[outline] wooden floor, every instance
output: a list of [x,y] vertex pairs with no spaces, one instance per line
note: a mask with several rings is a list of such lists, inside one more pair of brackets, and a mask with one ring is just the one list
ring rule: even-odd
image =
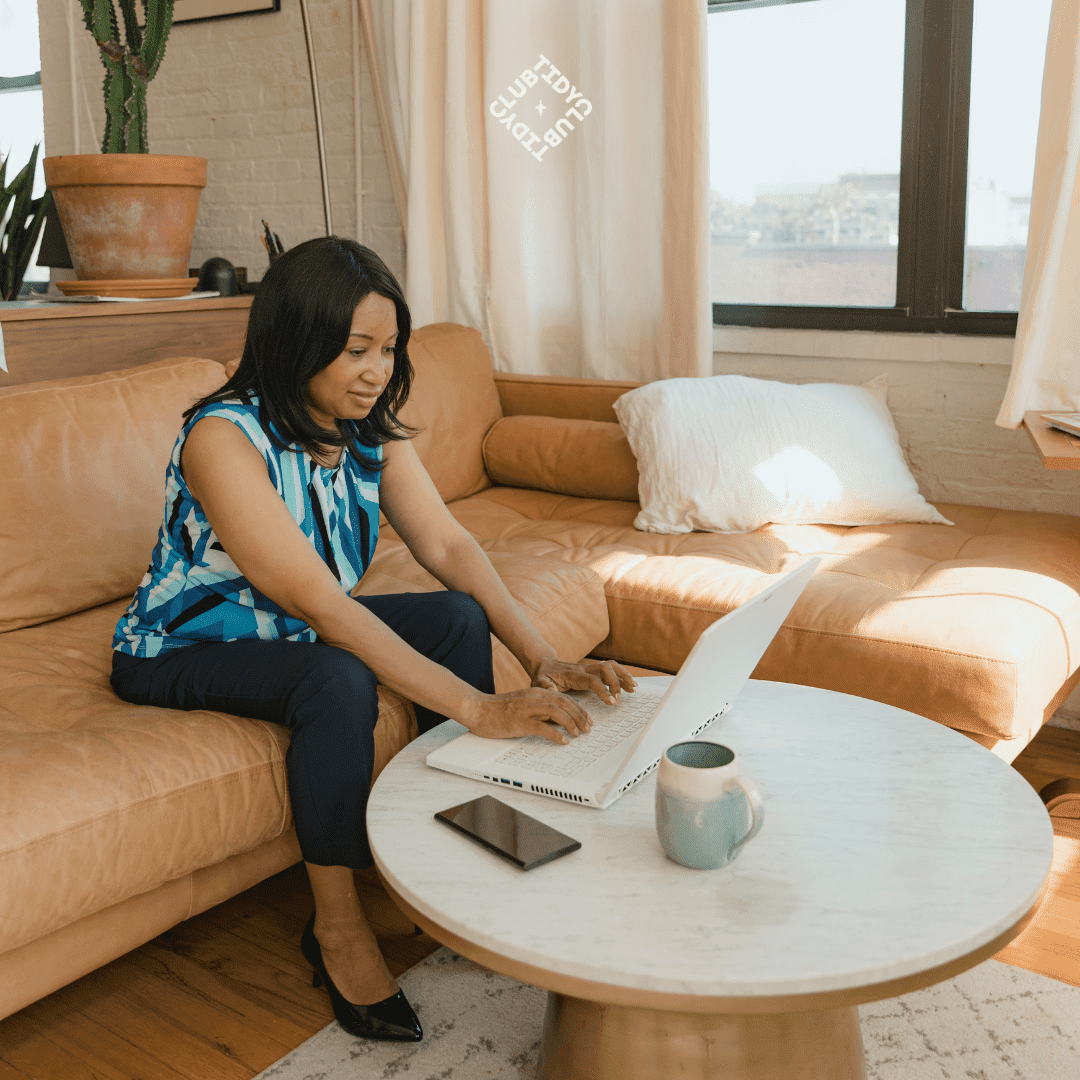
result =
[[[1080,818],[1054,817],[1054,855],[1047,895],[1036,917],[1024,932],[996,955],[997,959],[1080,987]],[[1080,732],[1045,726],[1013,764],[1037,791],[1051,781],[1060,777],[1080,778]]]
[[[172,930],[131,953],[0,1022],[0,1080],[244,1080],[261,1071],[333,1019],[325,991],[312,989],[310,968],[301,956],[297,937],[313,906],[302,865],[298,865]],[[1056,819],[1054,861],[1050,891],[1034,922],[996,958],[1080,986],[1080,820]],[[434,950],[438,943],[425,935],[417,936],[369,871],[361,874],[362,899],[392,970],[398,974]],[[1037,789],[1059,776],[1080,777],[1080,733],[1045,727],[1014,765]]]

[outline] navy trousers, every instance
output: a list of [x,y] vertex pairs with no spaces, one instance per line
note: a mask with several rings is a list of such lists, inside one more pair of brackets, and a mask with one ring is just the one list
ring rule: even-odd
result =
[[[322,642],[240,640],[194,644],[145,659],[114,651],[111,684],[119,697],[132,703],[184,710],[206,709],[282,724],[292,731],[286,762],[290,798],[301,852],[306,862],[362,868],[373,863],[366,835],[365,813],[374,760],[374,728],[378,717],[377,678],[354,654]],[[452,591],[354,598],[414,648],[484,693],[494,693],[490,631],[484,611],[470,595]],[[446,719],[427,708],[415,708],[421,734]]]

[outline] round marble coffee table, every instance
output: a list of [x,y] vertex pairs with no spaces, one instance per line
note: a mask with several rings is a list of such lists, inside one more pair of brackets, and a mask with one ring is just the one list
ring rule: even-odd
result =
[[[734,863],[715,872],[686,869],[665,858],[654,829],[654,773],[603,812],[428,769],[426,754],[464,729],[447,722],[411,744],[392,761],[374,784],[368,808],[369,837],[378,868],[394,899],[432,936],[481,965],[550,990],[538,1073],[543,1080],[713,1078],[736,1080],[850,1080],[866,1077],[857,1004],[906,993],[952,977],[993,955],[1021,931],[1037,909],[1052,861],[1053,825],[1039,796],[1013,768],[958,732],[892,706],[820,689],[750,680],[727,715],[700,736],[734,747],[766,802],[765,826]],[[494,795],[581,841],[581,850],[526,874],[437,821],[434,812],[484,794]]]

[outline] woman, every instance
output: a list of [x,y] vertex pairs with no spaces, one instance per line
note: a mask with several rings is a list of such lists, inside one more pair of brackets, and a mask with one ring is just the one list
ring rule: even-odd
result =
[[[376,254],[353,241],[330,237],[305,242],[282,255],[267,272],[252,305],[245,349],[238,369],[223,387],[188,409],[167,470],[165,515],[150,567],[115,631],[112,685],[121,698],[135,703],[182,709],[211,709],[288,725],[292,735],[285,763],[296,830],[317,907],[300,940],[304,954],[328,989],[338,1021],[354,1036],[413,1041],[423,1037],[419,1022],[386,966],[357,898],[352,871],[372,864],[363,819],[373,764],[378,682],[414,702],[421,733],[451,715],[478,735],[499,739],[534,734],[562,744],[590,730],[588,716],[562,689],[592,689],[609,703],[635,682],[617,663],[561,663],[506,589],[479,546],[448,512],[408,441],[413,432],[396,417],[408,397],[412,372],[407,352],[411,321],[400,286]],[[368,566],[376,544],[380,510],[414,555],[449,591],[354,598],[349,594]],[[531,689],[495,695],[489,631],[506,644],[531,675]]]

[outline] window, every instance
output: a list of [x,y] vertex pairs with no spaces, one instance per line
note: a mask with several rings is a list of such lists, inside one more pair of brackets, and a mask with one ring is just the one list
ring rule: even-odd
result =
[[[34,145],[40,143],[37,170],[33,194],[36,198],[45,192],[45,183],[41,162],[45,152],[37,4],[18,0],[0,0],[0,158],[7,160],[6,178],[9,182],[28,162]],[[32,258],[24,279],[24,290],[29,282],[50,280],[48,268],[36,267],[36,253]]]
[[709,0],[710,194],[711,283],[714,323],[758,326],[1014,334],[1022,278],[1050,0],[878,0]]

